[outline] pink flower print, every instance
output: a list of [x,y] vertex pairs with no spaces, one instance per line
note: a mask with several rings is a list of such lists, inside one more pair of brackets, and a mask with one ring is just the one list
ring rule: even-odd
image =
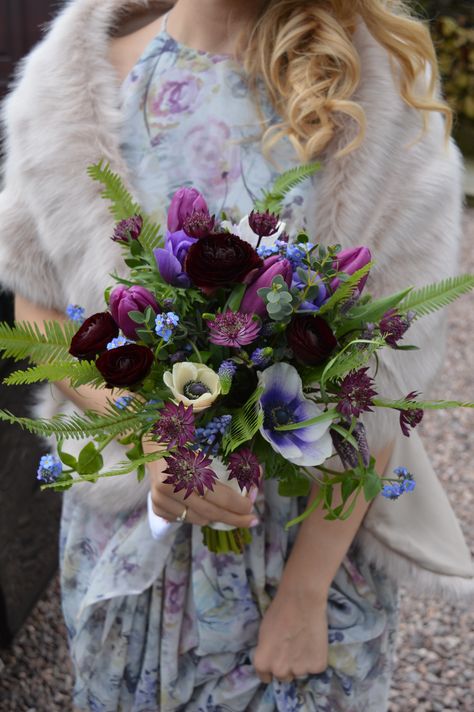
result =
[[151,92],[150,110],[154,117],[161,119],[168,117],[172,118],[176,114],[196,109],[196,101],[200,92],[201,83],[197,78],[190,74],[184,74],[179,71],[171,71],[166,82],[161,87],[156,94]]
[[188,132],[184,140],[183,151],[188,157],[188,164],[194,167],[197,179],[204,192],[210,190],[214,196],[223,197],[232,183],[240,177],[239,145],[232,137],[230,128],[225,122],[210,118],[205,124],[197,125]]

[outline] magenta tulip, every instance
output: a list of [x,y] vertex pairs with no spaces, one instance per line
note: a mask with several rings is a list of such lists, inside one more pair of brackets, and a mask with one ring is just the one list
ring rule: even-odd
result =
[[205,200],[199,191],[193,188],[180,188],[173,196],[168,212],[168,230],[173,233],[178,231],[183,230],[185,220],[195,212],[201,212],[208,213],[208,208]]
[[129,288],[121,285],[113,290],[110,296],[110,310],[114,319],[120,327],[127,338],[136,340],[137,336],[136,330],[140,325],[129,317],[129,311],[135,311],[144,312],[149,305],[156,313],[160,313],[161,311],[152,293],[140,286],[133,286]]
[[[348,248],[340,252],[334,262],[334,268],[339,272],[343,272],[349,275],[353,274],[371,261],[371,254],[369,249],[365,245],[352,248]],[[333,291],[337,289],[340,284],[340,279],[336,277],[331,281],[330,286]],[[359,292],[361,292],[368,277],[368,273],[359,281],[358,286]]]
[[258,316],[263,317],[267,314],[265,301],[258,295],[258,290],[262,288],[270,288],[273,280],[276,276],[281,275],[290,288],[292,282],[293,270],[290,262],[286,259],[282,259],[278,255],[274,255],[264,260],[263,266],[256,275],[254,280],[248,286],[239,309],[240,312],[257,314]]

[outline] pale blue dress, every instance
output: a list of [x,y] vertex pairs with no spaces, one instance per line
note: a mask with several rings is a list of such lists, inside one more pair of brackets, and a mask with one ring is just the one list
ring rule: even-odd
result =
[[[75,706],[96,712],[224,712],[382,712],[386,711],[397,622],[398,595],[395,584],[365,562],[363,554],[352,548],[339,570],[330,591],[328,608],[330,665],[324,673],[287,683],[261,684],[252,665],[260,620],[275,593],[298,528],[284,532],[284,524],[304,508],[304,501],[280,497],[274,481],[266,481],[256,505],[263,519],[243,555],[213,555],[203,546],[199,527],[188,524],[171,524],[160,541],[151,539],[145,507],[111,518],[76,505],[72,492],[65,495],[61,535],[61,557],[63,605],[76,675]],[[188,184],[202,191],[215,214],[225,208],[231,218],[247,212],[262,188],[270,185],[278,171],[297,163],[289,143],[281,143],[273,165],[262,156],[259,139],[259,117],[240,68],[230,57],[205,54],[177,43],[164,28],[149,45],[123,85],[121,96],[125,120],[122,147],[144,208],[164,224],[165,209],[175,189]],[[308,218],[318,181],[316,177],[290,194],[283,215],[289,228],[315,229]],[[261,92],[263,115],[270,124],[277,118]]]

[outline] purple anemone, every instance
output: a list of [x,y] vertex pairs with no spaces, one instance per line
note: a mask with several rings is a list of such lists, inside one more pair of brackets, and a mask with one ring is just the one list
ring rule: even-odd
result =
[[165,242],[164,248],[155,248],[154,254],[161,276],[168,283],[176,287],[186,288],[190,286],[191,282],[184,269],[184,262],[189,249],[198,240],[186,234],[182,229],[176,232],[167,232]]
[[294,430],[282,431],[275,430],[279,426],[304,421],[322,414],[322,409],[304,396],[301,379],[296,369],[287,363],[279,362],[259,373],[259,380],[264,389],[259,401],[264,415],[264,421],[260,431],[265,440],[269,442],[273,449],[289,461],[300,466],[314,466],[322,463],[332,455],[332,442],[329,430],[330,422],[324,421]]

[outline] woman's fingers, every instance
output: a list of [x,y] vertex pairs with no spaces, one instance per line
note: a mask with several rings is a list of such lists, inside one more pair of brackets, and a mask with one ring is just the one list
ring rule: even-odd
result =
[[209,524],[209,520],[201,516],[191,508],[187,502],[178,501],[170,497],[164,495],[160,495],[159,500],[155,502],[152,494],[152,504],[153,510],[157,515],[170,522],[176,521],[177,517],[183,514],[185,505],[188,509],[185,520],[185,522],[202,526]]

